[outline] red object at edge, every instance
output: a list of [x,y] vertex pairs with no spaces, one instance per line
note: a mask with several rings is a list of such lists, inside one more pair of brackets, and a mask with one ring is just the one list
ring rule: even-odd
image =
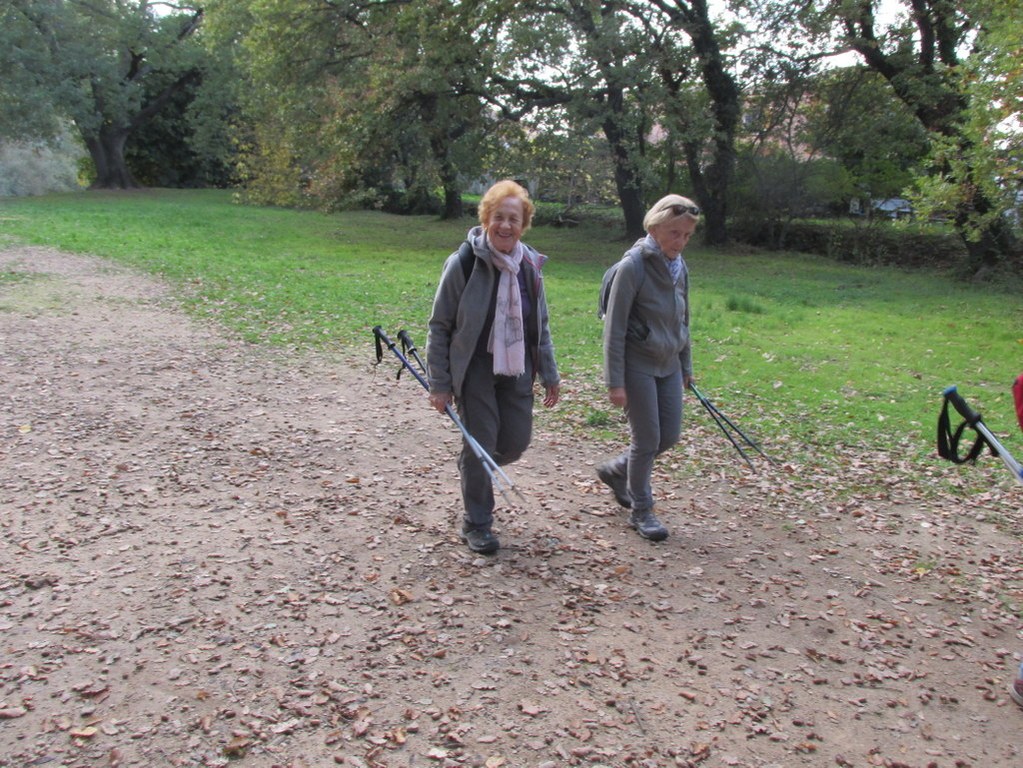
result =
[[1012,388],[1014,397],[1017,416],[1021,429],[1023,429],[1023,374],[1020,375],[1015,381]]

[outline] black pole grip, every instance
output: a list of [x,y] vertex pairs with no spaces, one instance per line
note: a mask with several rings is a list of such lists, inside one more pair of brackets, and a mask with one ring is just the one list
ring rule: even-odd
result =
[[[381,326],[377,325],[372,330],[374,335],[375,343],[376,361],[378,365],[382,360],[383,354],[381,341],[387,339],[386,335],[382,330]],[[388,346],[390,346],[389,341],[388,342]]]
[[427,366],[419,354],[409,333],[405,329],[401,329],[397,334],[403,345],[403,351],[415,361],[419,367],[421,372],[425,375],[427,374]]
[[372,330],[374,335],[378,340],[383,342],[388,348],[392,348],[394,345],[387,336],[380,325],[376,325]]
[[974,411],[958,393],[955,385],[947,388],[943,394],[946,400],[952,404],[956,410],[966,421],[971,427],[975,427],[982,419],[981,415]]

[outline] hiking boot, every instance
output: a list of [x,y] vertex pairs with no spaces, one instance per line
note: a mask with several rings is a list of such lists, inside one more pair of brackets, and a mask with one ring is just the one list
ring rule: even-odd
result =
[[618,504],[627,509],[631,509],[632,505],[632,498],[627,486],[627,478],[612,471],[609,466],[605,464],[598,467],[596,471],[599,479],[604,483],[610,487]]
[[1009,686],[1009,694],[1013,701],[1022,707],[1023,707],[1023,678],[1018,678]]
[[494,554],[499,548],[499,541],[489,529],[470,528],[472,529],[463,529],[462,537],[471,551],[481,554]]
[[662,541],[668,537],[668,530],[659,520],[652,510],[645,510],[643,511],[633,512],[630,518],[630,524],[642,537],[652,541]]

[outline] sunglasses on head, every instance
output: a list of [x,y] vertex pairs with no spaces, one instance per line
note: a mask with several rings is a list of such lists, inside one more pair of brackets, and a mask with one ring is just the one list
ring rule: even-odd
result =
[[674,216],[680,216],[684,214],[689,214],[693,216],[699,216],[701,211],[699,207],[695,205],[674,204],[666,207],[664,210],[670,210]]

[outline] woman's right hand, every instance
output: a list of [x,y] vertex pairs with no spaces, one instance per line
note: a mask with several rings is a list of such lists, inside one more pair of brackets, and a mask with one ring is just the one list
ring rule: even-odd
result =
[[447,406],[451,405],[453,401],[451,393],[430,393],[429,398],[430,403],[438,412],[445,413]]
[[627,404],[627,397],[625,387],[613,387],[608,389],[608,394],[610,402],[616,407],[625,408]]

